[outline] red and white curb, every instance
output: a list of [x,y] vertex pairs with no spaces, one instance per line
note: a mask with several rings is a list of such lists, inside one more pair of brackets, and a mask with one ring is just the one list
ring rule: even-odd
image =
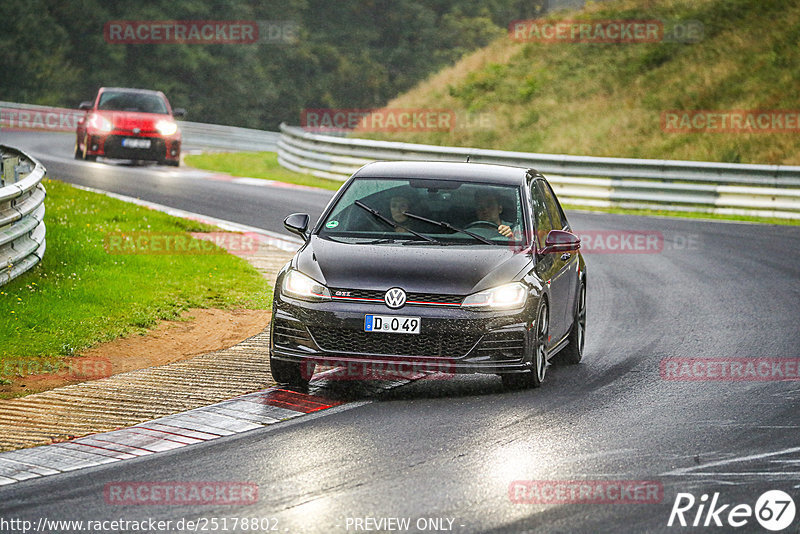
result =
[[123,429],[91,435],[60,443],[32,448],[0,453],[0,485],[12,484],[21,481],[126,460],[179,448],[265,427],[284,421],[347,404],[343,401],[333,400],[315,395],[274,387],[208,406],[161,418]]
[[[360,382],[363,402],[354,402],[330,399],[320,393],[326,386],[338,380],[339,369],[335,368],[315,375],[310,384],[313,393],[302,393],[276,387],[118,430],[91,435],[60,443],[0,453],[0,486],[154,454],[270,426],[308,414],[342,406],[355,407],[369,401],[370,394],[388,390],[428,376],[423,372],[408,376]],[[80,189],[105,195],[177,216],[215,225],[227,230],[257,234],[260,240],[283,250],[294,251],[302,244],[300,240],[248,226],[84,186],[74,186]]]
[[132,459],[267,427],[310,414],[336,408],[354,408],[371,402],[371,396],[423,378],[436,378],[437,373],[416,373],[412,375],[376,380],[358,381],[358,398],[354,400],[338,400],[324,396],[324,391],[336,382],[340,368],[334,368],[315,375],[310,383],[311,393],[303,393],[279,387],[273,387],[207,406],[164,417],[126,428],[87,436],[55,444],[0,453],[0,486],[7,485],[26,480]]

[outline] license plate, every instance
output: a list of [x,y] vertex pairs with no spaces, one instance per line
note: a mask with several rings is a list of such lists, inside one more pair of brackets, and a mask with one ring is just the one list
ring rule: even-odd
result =
[[393,333],[410,334],[420,334],[421,320],[419,317],[394,316],[372,315],[365,315],[365,332],[372,332]]
[[144,149],[149,149],[151,146],[151,139],[129,138],[124,138],[122,141],[122,146],[127,148]]

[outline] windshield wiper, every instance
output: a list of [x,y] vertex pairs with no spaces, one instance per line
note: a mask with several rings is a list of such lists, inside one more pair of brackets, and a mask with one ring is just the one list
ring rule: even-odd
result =
[[407,212],[403,212],[406,216],[420,221],[439,226],[445,229],[455,232],[463,233],[472,237],[475,239],[487,244],[494,245],[498,245],[501,243],[494,242],[468,230],[456,227],[444,221],[436,221],[414,214]]
[[400,228],[428,242],[438,243],[437,240],[419,233],[395,222],[387,217],[383,215],[376,210],[364,204],[357,199],[354,203],[371,214],[379,220],[394,228]]

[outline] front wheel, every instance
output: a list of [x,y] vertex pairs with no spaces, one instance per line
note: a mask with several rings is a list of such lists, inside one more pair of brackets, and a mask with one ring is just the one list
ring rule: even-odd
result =
[[98,156],[94,155],[89,155],[88,152],[88,145],[89,141],[88,137],[84,137],[84,148],[82,152],[82,159],[86,161],[96,161]]
[[547,352],[546,348],[549,332],[549,328],[548,311],[546,303],[543,299],[539,305],[534,326],[534,334],[529,342],[532,360],[533,369],[524,373],[510,374],[503,374],[501,377],[504,387],[511,389],[518,389],[531,387],[536,388],[541,386],[545,376],[547,367]]
[[303,389],[307,388],[313,371],[313,366],[309,369],[308,364],[278,360],[270,356],[270,371],[275,381],[280,384]]
[[584,351],[586,320],[586,289],[585,284],[581,282],[579,293],[578,301],[572,327],[568,339],[568,344],[555,358],[558,364],[573,365],[580,363]]

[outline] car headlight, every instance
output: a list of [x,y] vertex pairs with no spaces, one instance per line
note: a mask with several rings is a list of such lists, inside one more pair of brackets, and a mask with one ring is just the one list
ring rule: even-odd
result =
[[462,303],[462,307],[474,309],[484,309],[488,310],[503,309],[513,309],[521,307],[525,304],[528,291],[526,286],[520,282],[514,282],[483,291],[467,296]]
[[282,292],[287,295],[296,298],[304,300],[317,301],[330,300],[331,296],[328,288],[302,273],[296,270],[291,270],[283,277],[282,288]]
[[178,128],[177,124],[175,122],[166,120],[161,120],[156,124],[156,128],[162,135],[167,136],[173,135],[177,132]]
[[88,126],[92,128],[101,132],[109,132],[113,129],[113,125],[110,120],[103,116],[98,114],[92,114],[88,121]]

